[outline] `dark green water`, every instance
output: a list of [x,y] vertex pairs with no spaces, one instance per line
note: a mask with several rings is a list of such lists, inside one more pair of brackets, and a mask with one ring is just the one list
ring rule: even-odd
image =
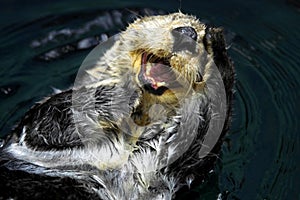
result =
[[[182,12],[195,15],[199,18],[225,28],[228,40],[231,45],[229,52],[235,63],[236,71],[236,79],[233,123],[230,133],[227,137],[222,149],[222,153],[214,171],[202,185],[186,194],[179,195],[178,199],[217,199],[219,194],[224,199],[285,199],[289,200],[300,199],[297,188],[300,188],[300,141],[298,121],[300,114],[300,108],[298,104],[300,83],[300,10],[296,8],[297,0],[294,5],[283,0],[241,1],[236,0],[188,1],[182,0]],[[32,0],[25,3],[20,0],[9,1],[5,0],[0,3],[1,20],[0,25],[0,136],[4,135],[11,129],[13,125],[35,102],[52,93],[52,87],[65,89],[71,86],[79,66],[90,50],[74,51],[61,58],[52,60],[47,62],[38,56],[62,44],[101,33],[111,33],[119,27],[109,28],[105,31],[95,28],[79,36],[73,36],[69,38],[60,38],[56,41],[47,43],[38,48],[33,48],[35,41],[41,41],[52,31],[57,31],[68,28],[74,30],[78,30],[96,17],[95,10],[142,7],[159,8],[168,12],[178,11],[179,5],[177,1],[75,1],[42,1]],[[80,13],[84,13],[84,17],[80,17]]]

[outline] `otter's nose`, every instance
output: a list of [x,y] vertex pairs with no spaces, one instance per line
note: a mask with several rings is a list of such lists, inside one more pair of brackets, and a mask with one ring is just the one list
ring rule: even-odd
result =
[[195,53],[197,36],[197,33],[194,28],[193,28],[189,26],[185,26],[183,27],[179,27],[172,30],[172,34],[174,38],[173,50],[174,52],[178,51],[187,50],[191,52],[191,53]]

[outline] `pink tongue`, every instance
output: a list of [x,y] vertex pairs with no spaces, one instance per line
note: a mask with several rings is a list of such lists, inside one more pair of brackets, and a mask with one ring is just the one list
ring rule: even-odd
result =
[[157,82],[169,82],[173,80],[175,80],[175,76],[170,67],[165,65],[161,63],[151,63],[152,66],[150,70],[150,76]]

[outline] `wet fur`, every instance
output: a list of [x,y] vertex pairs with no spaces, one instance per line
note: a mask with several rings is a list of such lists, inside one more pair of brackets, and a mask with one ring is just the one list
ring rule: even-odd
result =
[[[47,194],[47,190],[54,190],[54,194],[61,194],[74,198],[127,199],[172,199],[177,191],[184,185],[188,185],[193,181],[192,177],[199,179],[211,169],[221,146],[222,138],[228,130],[230,122],[233,80],[233,66],[226,52],[222,29],[208,27],[192,16],[185,15],[181,13],[169,14],[171,15],[141,18],[130,24],[126,30],[120,34],[120,38],[98,63],[96,67],[87,72],[97,81],[93,84],[85,83],[80,87],[51,96],[31,109],[7,138],[1,150],[1,187],[7,190],[11,197],[23,195],[24,198],[39,198]],[[139,73],[140,57],[140,50],[148,51],[162,57],[170,56],[173,42],[169,32],[160,27],[168,27],[170,31],[175,28],[182,25],[194,27],[198,34],[199,52],[209,52],[202,58],[206,61],[206,65],[201,73],[203,82],[210,78],[209,65],[215,62],[221,74],[225,86],[227,102],[226,121],[222,132],[222,136],[209,155],[199,159],[198,154],[203,138],[207,131],[209,122],[213,114],[210,108],[210,99],[213,95],[203,92],[203,86],[197,86],[199,68],[193,64],[193,60],[189,59],[189,55],[179,53],[171,58],[171,64],[188,80],[190,85],[198,93],[191,93],[180,107],[170,90],[160,96],[149,94],[141,86],[135,75]],[[74,100],[84,104],[87,108],[91,107],[89,121],[75,122],[80,124],[77,131],[74,123],[73,114],[80,118],[81,113],[71,111],[73,93],[80,92],[82,98]],[[161,104],[166,105],[168,116],[167,122],[159,120],[149,124],[149,107],[154,104]],[[185,152],[172,163],[168,164],[172,157],[176,157],[176,145],[184,145],[186,133],[195,134],[195,138]],[[125,124],[132,136],[128,136],[120,126]],[[148,128],[136,128],[129,119]],[[156,28],[157,32],[142,32],[146,29]],[[197,119],[191,119],[191,112],[197,112]],[[122,76],[129,71],[133,72],[126,78]],[[89,101],[96,96],[96,102]],[[133,95],[126,91],[136,91]],[[92,109],[94,102],[97,110]],[[122,101],[130,98],[130,102]],[[71,196],[73,192],[79,196]],[[109,67],[104,72],[104,66]],[[19,178],[13,178],[16,174]],[[61,198],[57,196],[52,198]]]

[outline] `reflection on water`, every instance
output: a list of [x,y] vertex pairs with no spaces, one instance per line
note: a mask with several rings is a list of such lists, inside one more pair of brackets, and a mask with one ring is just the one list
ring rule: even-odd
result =
[[[272,3],[268,1],[251,2],[243,3],[236,0],[224,1],[218,1],[218,6],[208,2],[183,2],[183,12],[191,13],[209,22],[225,28],[230,45],[229,52],[236,65],[236,80],[233,124],[230,133],[226,138],[222,150],[222,154],[214,171],[208,175],[207,181],[195,189],[184,194],[179,194],[178,199],[241,199],[299,199],[300,197],[296,190],[299,186],[299,169],[298,165],[300,160],[298,119],[300,112],[298,104],[300,81],[300,58],[299,54],[300,44],[300,27],[296,26],[300,20],[299,11],[294,7],[282,1]],[[51,15],[34,18],[32,13],[30,20],[22,20],[19,14],[19,23],[14,23],[1,28],[0,37],[1,54],[0,83],[0,135],[5,135],[13,125],[35,102],[52,93],[54,88],[65,89],[71,86],[79,66],[92,47],[122,29],[133,17],[134,9],[128,10],[123,9],[106,12],[95,10],[95,7],[86,7],[90,4],[75,3],[72,11],[60,12],[56,14],[54,10],[50,10]],[[164,2],[160,2],[158,8],[167,11],[176,11],[179,6]],[[122,6],[136,6],[149,7],[147,3],[142,4],[126,2]],[[51,6],[65,5],[67,2],[62,1]],[[97,8],[104,10],[100,3]],[[144,10],[141,12],[152,12],[152,10]],[[35,4],[34,9],[39,9]]]

